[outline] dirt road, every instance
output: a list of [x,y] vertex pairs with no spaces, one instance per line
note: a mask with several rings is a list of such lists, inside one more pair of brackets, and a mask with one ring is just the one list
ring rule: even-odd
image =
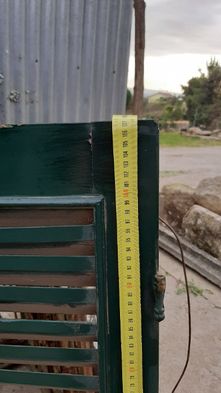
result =
[[[192,306],[193,332],[191,357],[189,368],[183,381],[176,393],[217,393],[221,391],[221,291],[206,280],[188,269],[188,280],[194,283],[194,288],[203,295],[191,296]],[[182,285],[180,290],[179,279],[183,280],[182,270],[179,263],[164,253],[161,253],[161,265],[168,273],[167,277],[166,306],[166,320],[161,323],[160,346],[160,393],[170,393],[184,364],[187,338],[187,310],[185,292]],[[160,189],[164,184],[181,183],[195,187],[203,178],[221,176],[221,147],[210,147],[192,148],[179,147],[175,148],[160,148]]]
[[207,177],[221,176],[221,145],[216,147],[205,147],[191,148],[187,147],[165,148],[160,148],[160,187],[166,184],[173,183],[180,183],[187,184],[194,187],[199,183],[199,181]]
[[[197,296],[191,293],[192,317],[192,346],[189,366],[185,376],[176,393],[217,393],[221,391],[221,299],[221,290],[214,286],[197,274],[188,269],[188,280],[191,284],[192,292],[199,294]],[[183,283],[183,273],[180,264],[166,254],[161,252],[160,255],[160,264],[162,269],[167,275],[167,286],[165,302],[166,318],[160,325],[160,393],[171,393],[184,365],[187,346],[187,310],[186,293]]]

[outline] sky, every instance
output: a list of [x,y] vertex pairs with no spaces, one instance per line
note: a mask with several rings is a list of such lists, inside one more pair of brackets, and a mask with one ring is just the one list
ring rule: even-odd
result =
[[[199,75],[199,69],[206,71],[206,63],[213,57],[221,62],[221,0],[146,0],[146,38],[145,61],[145,88],[150,89],[163,90],[167,90],[178,93],[182,91],[181,86],[186,84],[191,77]],[[133,88],[134,82],[134,25],[132,29],[131,50],[129,69],[128,86]]]

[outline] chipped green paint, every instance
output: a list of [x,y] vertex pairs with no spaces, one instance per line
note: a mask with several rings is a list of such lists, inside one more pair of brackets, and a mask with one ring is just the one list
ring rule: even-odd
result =
[[83,226],[71,226],[43,227],[39,227],[5,228],[0,228],[0,243],[38,243],[48,243],[52,242],[57,243],[64,243],[89,240],[94,240],[94,229],[93,225],[85,225]]
[[91,273],[95,271],[95,257],[91,256],[35,256],[19,255],[15,256],[9,255],[0,256],[0,272],[8,272],[13,273],[20,272],[44,273],[48,272],[55,273],[67,273],[84,274]]
[[54,321],[46,320],[25,320],[19,319],[15,320],[1,319],[0,322],[0,333],[16,333],[23,334],[25,339],[25,334],[45,335],[50,336],[62,336],[66,337],[89,336],[96,337],[97,333],[97,325],[91,323],[85,322]]
[[31,362],[35,364],[41,363],[48,364],[54,364],[58,363],[63,364],[69,363],[70,364],[78,364],[87,363],[92,364],[97,363],[98,357],[97,350],[93,349],[59,348],[53,347],[49,348],[45,347],[39,347],[12,345],[0,345],[0,358],[1,362],[9,361],[15,363],[22,361],[24,365],[26,361]]
[[40,287],[4,286],[0,286],[0,303],[25,303],[34,304],[38,303],[45,304],[63,305],[67,304],[71,306],[77,304],[95,304],[96,300],[96,289],[67,288],[48,288]]
[[26,385],[42,387],[56,388],[71,389],[83,391],[90,391],[95,392],[99,391],[99,378],[95,376],[86,376],[78,375],[56,374],[48,373],[12,371],[6,370],[0,370],[0,379],[1,383],[10,384]]

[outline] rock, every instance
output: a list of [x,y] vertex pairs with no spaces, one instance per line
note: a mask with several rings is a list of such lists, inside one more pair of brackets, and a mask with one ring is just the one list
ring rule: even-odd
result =
[[204,136],[211,136],[212,132],[208,130],[202,130],[201,128],[197,127],[190,127],[189,130],[188,130],[191,135]]
[[196,245],[200,248],[206,251],[217,258],[221,259],[221,216],[203,207],[196,205],[194,205],[187,213],[183,219],[183,223],[182,225],[185,235],[185,237],[192,241],[192,243]]
[[216,213],[221,215],[221,176],[217,177],[202,180],[199,184],[194,193],[194,198],[197,204],[206,208]]
[[212,131],[212,136],[215,136],[213,135],[217,136],[221,136],[221,129],[216,129]]
[[194,135],[198,133],[202,132],[201,128],[197,127],[190,127],[188,131],[191,135]]
[[160,212],[163,218],[175,229],[181,232],[183,218],[187,212],[194,204],[194,199],[193,197],[194,193],[194,189],[186,185],[180,184],[170,184],[172,185],[167,185],[163,187],[160,197]]

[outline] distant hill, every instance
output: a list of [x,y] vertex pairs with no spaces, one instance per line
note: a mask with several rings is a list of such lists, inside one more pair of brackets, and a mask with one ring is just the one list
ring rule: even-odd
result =
[[159,90],[148,89],[144,89],[144,98],[146,98],[151,97],[151,96],[156,94],[160,92]]
[[[178,93],[162,90],[146,89],[144,89],[144,98],[147,98],[155,95],[162,94],[162,95],[167,94],[173,96],[180,96],[180,93]],[[129,88],[129,89],[133,95],[133,88]]]

